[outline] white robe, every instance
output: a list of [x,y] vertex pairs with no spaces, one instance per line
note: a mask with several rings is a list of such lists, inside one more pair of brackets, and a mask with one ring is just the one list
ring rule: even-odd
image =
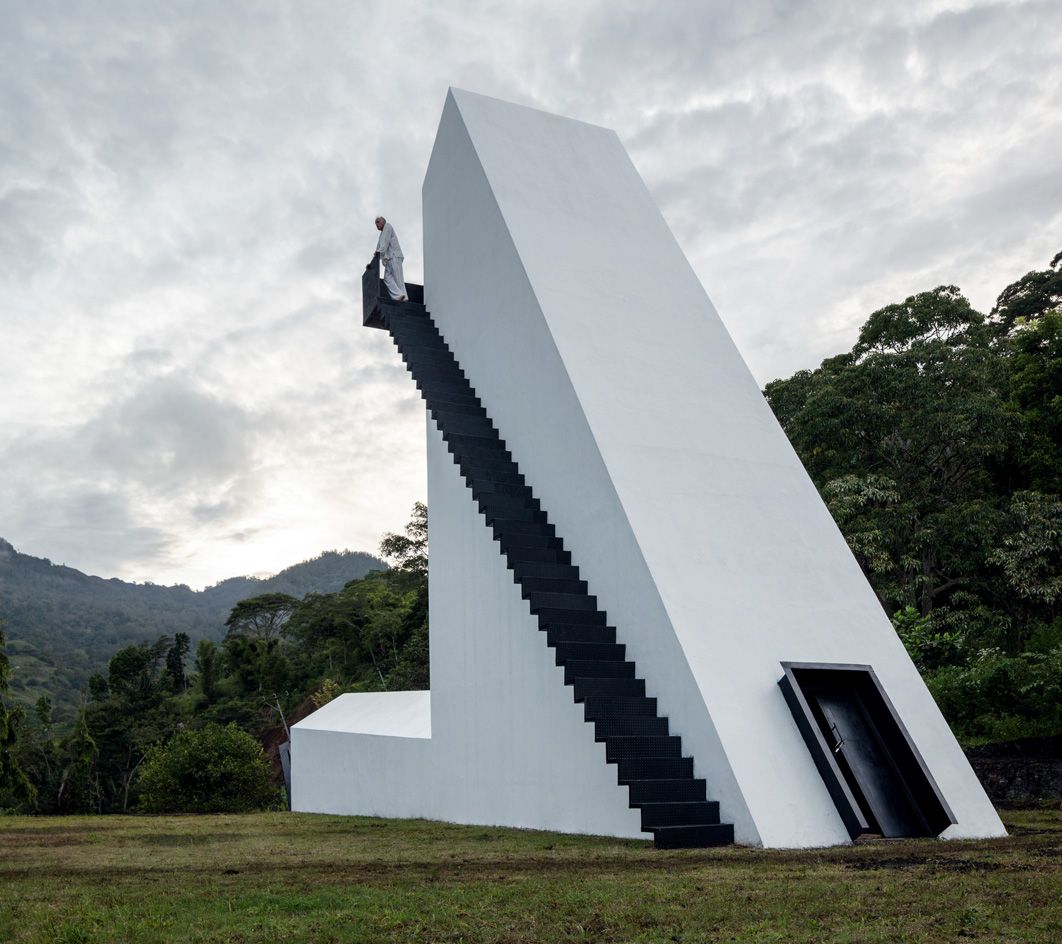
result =
[[391,298],[396,300],[406,295],[403,271],[403,263],[404,257],[398,240],[392,225],[386,221],[384,226],[380,232],[377,248],[384,266],[384,279],[385,285]]

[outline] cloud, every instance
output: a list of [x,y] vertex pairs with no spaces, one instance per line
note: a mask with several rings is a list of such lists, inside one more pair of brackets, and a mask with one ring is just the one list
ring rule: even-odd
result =
[[[0,465],[7,471],[0,485],[0,507],[5,508],[5,524],[13,533],[30,535],[32,549],[71,562],[102,561],[89,567],[106,573],[105,567],[135,560],[140,568],[170,564],[180,545],[179,533],[200,527],[241,521],[260,489],[256,471],[264,464],[260,451],[268,421],[206,391],[184,378],[171,375],[151,376],[126,391],[83,424],[17,437],[0,450]],[[173,528],[172,521],[184,522],[184,528]]]
[[420,280],[420,188],[447,86],[457,85],[616,128],[761,383],[849,347],[863,319],[875,308],[940,283],[957,283],[984,309],[1006,284],[1055,254],[1062,211],[1057,155],[1062,152],[1062,7],[1053,2],[914,0],[874,6],[824,1],[650,4],[628,0],[392,4],[373,15],[349,3],[262,4],[248,0],[172,4],[127,1],[92,7],[59,3],[5,4],[0,53],[0,534],[25,550],[108,575],[203,584],[240,572],[273,571],[327,547],[373,548],[382,532],[398,530],[425,491],[423,409],[384,335],[360,330],[360,271],[376,239],[371,220],[381,211],[395,223],[407,252],[407,277]]

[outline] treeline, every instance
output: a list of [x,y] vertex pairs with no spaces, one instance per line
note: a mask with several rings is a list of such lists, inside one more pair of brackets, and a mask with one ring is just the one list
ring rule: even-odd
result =
[[956,732],[967,740],[997,740],[1062,732],[1062,255],[1056,255],[1048,269],[1031,272],[1005,289],[988,315],[975,311],[955,286],[940,287],[872,313],[851,351],[766,386],[766,396],[825,500],[884,607]]
[[[110,659],[106,672],[93,673],[73,730],[58,730],[48,697],[41,697],[32,710],[5,707],[0,715],[0,808],[39,813],[124,812],[138,810],[235,810],[251,796],[259,806],[277,793],[261,781],[261,742],[286,740],[285,725],[342,692],[428,687],[427,628],[427,522],[425,505],[418,503],[404,535],[386,535],[381,550],[395,565],[351,581],[336,593],[309,593],[301,599],[278,591],[244,599],[231,608],[222,641],[203,639],[193,648],[188,634],[180,633],[120,648]],[[9,685],[10,665],[5,655],[0,657],[0,692]],[[233,792],[224,785],[242,781],[246,788]],[[252,738],[250,753],[240,734]],[[225,764],[224,776],[209,777]]]

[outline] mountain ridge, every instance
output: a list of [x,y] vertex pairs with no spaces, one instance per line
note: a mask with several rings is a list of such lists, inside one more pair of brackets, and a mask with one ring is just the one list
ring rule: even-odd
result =
[[333,593],[351,580],[388,566],[369,552],[331,550],[288,567],[269,578],[234,576],[198,591],[183,585],[139,584],[87,574],[74,568],[20,552],[8,541],[0,537],[0,613],[12,666],[11,702],[31,707],[42,694],[52,699],[58,721],[71,718],[93,671],[104,671],[113,652],[124,646],[180,632],[188,633],[194,645],[201,638],[219,639],[225,634],[224,621],[235,602],[261,593],[278,592],[301,598],[308,593]]

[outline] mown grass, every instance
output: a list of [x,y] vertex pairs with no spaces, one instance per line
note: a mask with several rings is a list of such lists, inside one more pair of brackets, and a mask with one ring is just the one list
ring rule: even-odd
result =
[[965,842],[910,841],[869,843],[841,849],[789,852],[737,848],[660,852],[643,843],[435,823],[281,814],[197,817],[0,818],[0,941],[81,944],[85,942],[551,942],[596,941],[684,942],[720,941],[813,942],[1062,941],[1062,811],[1012,811],[1004,814],[1012,835],[1004,840]]

